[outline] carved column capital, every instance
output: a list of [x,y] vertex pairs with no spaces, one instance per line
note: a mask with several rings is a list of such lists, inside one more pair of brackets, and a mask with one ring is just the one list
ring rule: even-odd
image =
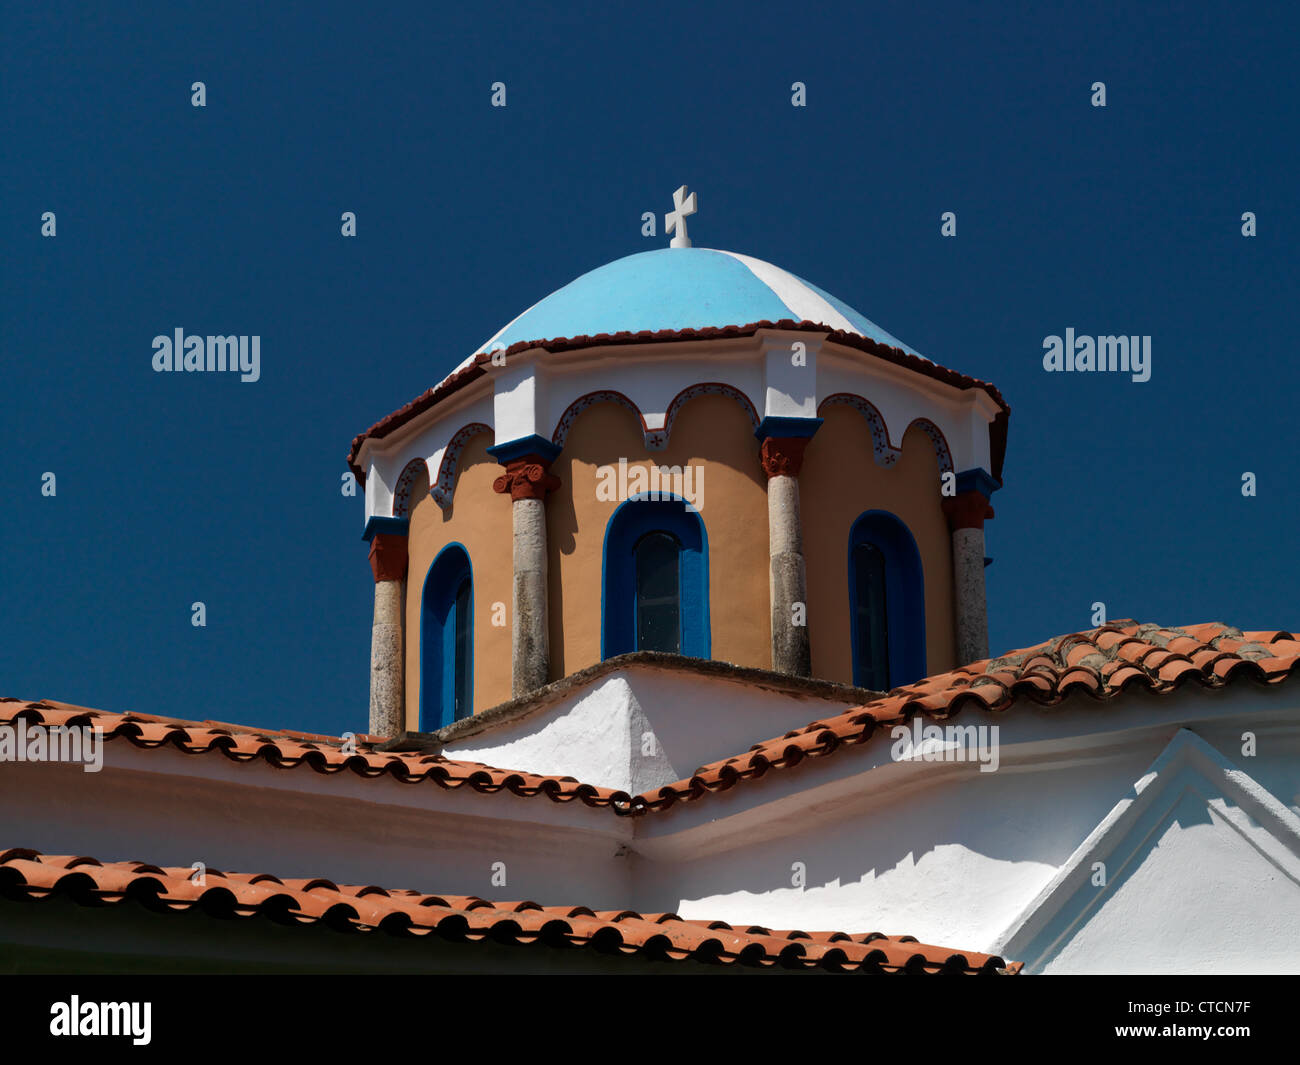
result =
[[406,576],[408,561],[408,539],[406,535],[391,533],[375,533],[370,541],[369,558],[375,582],[401,580]]
[[762,467],[767,477],[786,476],[797,477],[801,469],[805,449],[811,438],[806,436],[799,437],[768,437],[762,441],[761,458]]
[[512,501],[531,499],[544,500],[548,493],[558,488],[561,482],[559,478],[549,472],[549,461],[535,454],[530,454],[508,461],[505,465],[505,472],[494,480],[493,488],[496,493],[510,495]]
[[985,520],[994,518],[994,511],[987,498],[978,490],[970,490],[942,500],[942,507],[952,531],[963,529],[983,529]]

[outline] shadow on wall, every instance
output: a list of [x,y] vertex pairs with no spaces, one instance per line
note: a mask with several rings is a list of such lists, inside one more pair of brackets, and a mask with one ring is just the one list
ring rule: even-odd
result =
[[[655,862],[637,857],[635,909],[644,912],[689,912],[693,903],[705,899],[710,916],[786,928],[794,913],[809,906],[800,896],[821,888],[840,888],[840,896],[820,899],[829,915],[818,927],[918,935],[929,929],[987,923],[990,935],[1000,932],[1032,899],[1151,764],[1167,741],[1153,740],[1110,764],[982,774],[974,768],[928,790],[913,790],[905,800],[896,792],[840,807],[813,829],[800,822],[786,835],[743,850],[723,850],[674,868],[671,877],[657,877]],[[983,879],[1005,879],[1011,891],[983,896],[971,893],[973,863]],[[876,928],[875,906],[897,927]],[[1050,795],[1051,802],[1025,802],[1025,795]],[[738,784],[737,789],[765,786],[758,781]],[[794,883],[801,871],[805,886]]]

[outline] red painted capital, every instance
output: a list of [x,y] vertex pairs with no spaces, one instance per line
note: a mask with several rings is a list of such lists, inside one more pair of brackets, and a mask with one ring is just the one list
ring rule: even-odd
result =
[[376,533],[371,540],[369,558],[375,582],[398,580],[404,579],[407,571],[408,557],[408,536],[390,533]]
[[762,467],[768,478],[779,476],[798,476],[801,469],[805,449],[810,441],[811,437],[768,437],[762,442],[761,455]]
[[981,492],[973,490],[942,499],[942,508],[948,519],[950,529],[954,531],[960,529],[982,529],[985,521],[994,517],[994,511],[987,499]]
[[548,493],[559,487],[560,479],[549,472],[549,462],[539,456],[530,454],[505,463],[505,473],[497,477],[493,484],[494,491],[501,494],[509,493],[512,501],[527,499],[544,499]]

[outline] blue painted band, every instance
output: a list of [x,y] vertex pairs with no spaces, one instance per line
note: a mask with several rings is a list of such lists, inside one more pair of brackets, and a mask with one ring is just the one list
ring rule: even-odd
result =
[[553,461],[560,453],[562,448],[545,438],[535,434],[491,446],[486,449],[501,465],[529,455],[536,455],[548,462]]
[[363,533],[363,540],[370,542],[376,534],[382,534],[407,536],[409,532],[409,518],[375,516],[368,520]]
[[956,476],[956,490],[958,494],[970,491],[978,491],[987,499],[991,498],[994,492],[1002,486],[1002,482],[995,478],[983,469],[979,467],[960,472]]
[[787,416],[765,416],[755,430],[755,436],[761,441],[770,437],[785,438],[811,438],[824,421],[820,418],[810,418]]

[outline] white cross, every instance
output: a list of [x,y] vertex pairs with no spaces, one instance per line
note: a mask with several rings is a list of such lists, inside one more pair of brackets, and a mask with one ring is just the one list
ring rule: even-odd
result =
[[694,191],[687,196],[687,186],[683,185],[673,193],[674,210],[665,216],[665,228],[668,233],[676,232],[670,243],[671,248],[691,248],[691,242],[687,234],[686,217],[697,212],[697,200]]

